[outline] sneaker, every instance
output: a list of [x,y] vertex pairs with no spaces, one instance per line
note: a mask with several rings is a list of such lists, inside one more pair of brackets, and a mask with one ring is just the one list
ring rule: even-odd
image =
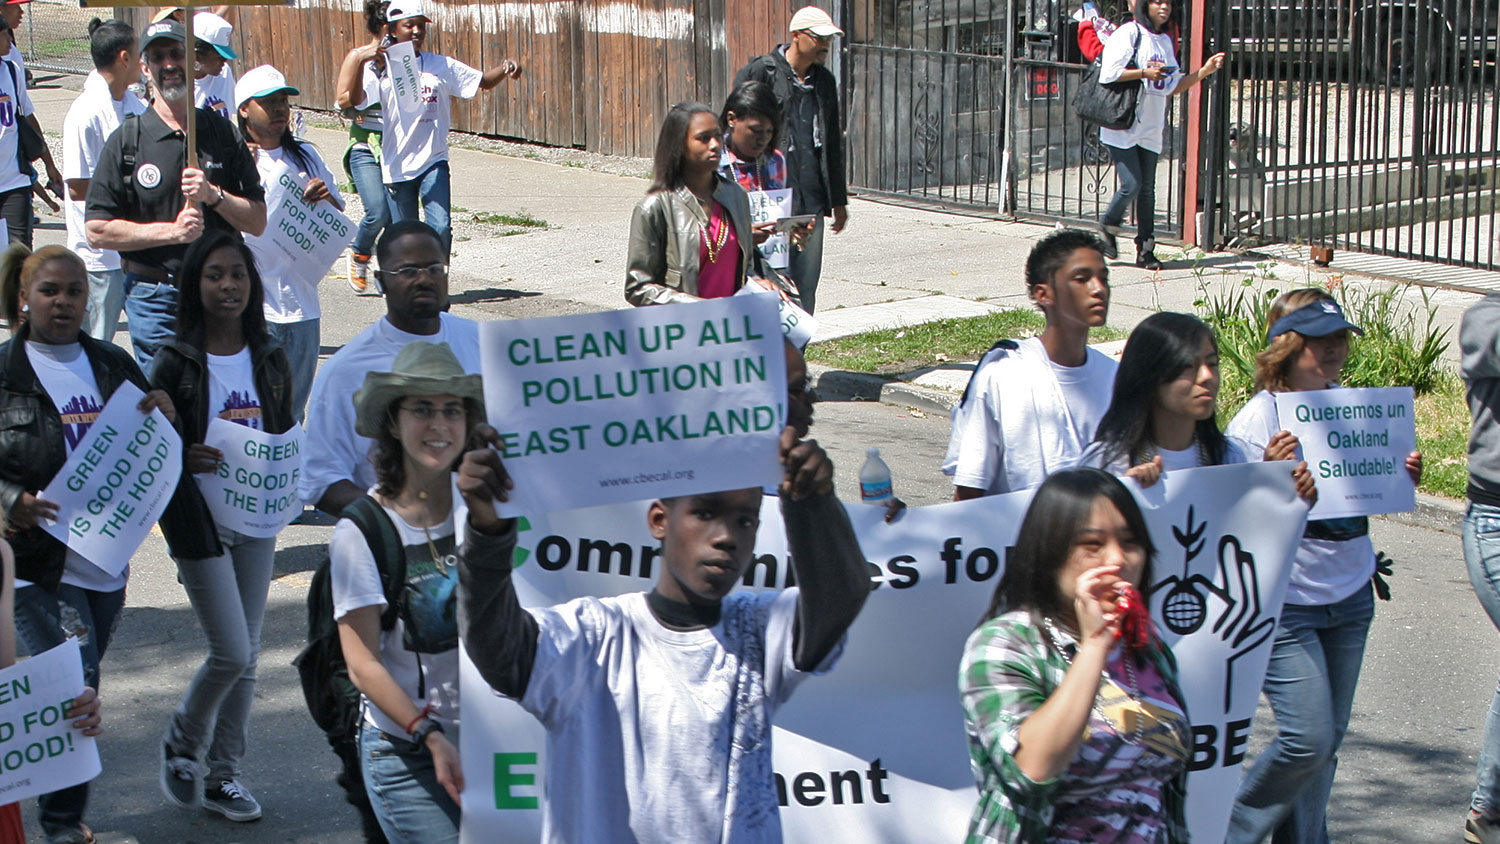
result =
[[1163,269],[1163,264],[1155,255],[1150,251],[1139,254],[1136,260],[1136,265],[1141,268],[1154,271]]
[[193,809],[199,805],[199,795],[201,791],[201,779],[196,761],[193,757],[175,755],[171,747],[164,743],[164,756],[160,776],[160,783],[163,793],[172,804],[180,808]]
[[346,272],[349,285],[357,295],[371,295],[369,288],[369,265],[370,255],[360,255],[350,250],[346,257]]
[[203,806],[222,815],[231,821],[246,822],[257,820],[262,816],[261,806],[246,788],[235,779],[206,784],[203,793]]
[[1466,820],[1464,839],[1469,844],[1500,844],[1500,818],[1482,816],[1471,809]]
[[1113,260],[1119,258],[1118,245],[1116,237],[1109,226],[1100,224],[1099,232],[1100,238],[1104,247],[1103,255],[1107,259]]
[[46,844],[96,844],[96,840],[88,826],[80,823],[78,829],[49,833]]

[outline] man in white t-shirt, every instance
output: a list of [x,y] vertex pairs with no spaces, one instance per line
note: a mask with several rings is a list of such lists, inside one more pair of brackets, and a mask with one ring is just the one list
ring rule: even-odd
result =
[[98,26],[90,36],[90,50],[96,69],[86,79],[81,94],[72,102],[63,125],[63,177],[67,186],[66,221],[68,248],[83,259],[89,275],[89,301],[84,330],[93,338],[111,343],[116,332],[124,299],[124,276],[118,252],[90,247],[86,239],[84,213],[89,184],[106,139],[118,128],[126,115],[143,113],[147,106],[130,90],[140,77],[135,30],[127,23],[113,19]]
[[376,246],[387,310],[386,316],[348,342],[325,363],[314,382],[307,412],[307,454],[299,484],[299,493],[304,503],[338,517],[346,505],[369,490],[376,481],[370,451],[373,441],[356,433],[353,396],[369,371],[389,371],[399,351],[413,341],[448,343],[467,373],[481,372],[477,323],[445,313],[448,305],[447,251],[433,228],[419,221],[405,220],[386,227]]
[[509,58],[483,72],[449,57],[421,51],[430,24],[422,0],[393,0],[387,10],[388,32],[396,45],[410,42],[415,49],[420,102],[410,107],[397,93],[397,68],[379,76],[365,71],[369,61],[387,49],[383,42],[355,49],[367,53],[360,57],[361,79],[352,91],[351,106],[359,109],[366,103],[380,102],[385,122],[382,138],[382,167],[384,181],[392,199],[391,209],[393,221],[418,219],[419,204],[427,222],[441,235],[446,251],[451,245],[449,155],[447,137],[451,123],[450,95],[470,99],[521,73],[519,64]]
[[1063,229],[1044,238],[1032,249],[1025,268],[1029,296],[1046,317],[1046,325],[1039,337],[1000,341],[980,359],[963,399],[953,413],[949,445],[942,471],[954,478],[956,501],[1036,487],[1051,473],[1072,467],[1092,440],[1111,397],[1117,362],[1087,345],[1089,330],[1106,324],[1110,290],[1102,243],[1092,233]]
[[226,19],[209,12],[200,12],[194,15],[193,26],[195,41],[195,62],[194,97],[196,106],[214,111],[232,122],[234,118],[231,105],[234,101],[236,78],[228,62],[238,57],[230,45],[233,27]]

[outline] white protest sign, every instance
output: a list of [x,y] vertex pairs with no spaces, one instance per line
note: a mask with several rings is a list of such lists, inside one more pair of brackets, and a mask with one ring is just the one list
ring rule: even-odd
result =
[[72,706],[72,700],[85,686],[78,640],[69,636],[61,645],[0,671],[0,802],[18,802],[92,780],[102,771],[95,739],[75,730],[65,715]]
[[[848,635],[845,652],[832,673],[804,682],[777,715],[773,765],[787,843],[962,841],[976,798],[956,677],[964,643],[987,607],[1032,493],[1022,492],[911,510],[887,526],[882,508],[846,505],[876,586]],[[1258,463],[1167,473],[1155,487],[1138,494],[1159,553],[1149,592],[1159,629],[1178,655],[1179,679],[1194,726],[1187,808],[1193,841],[1223,842],[1242,758],[1271,646],[1271,635],[1306,512],[1283,465]],[[585,595],[602,597],[650,589],[660,574],[659,546],[646,529],[644,502],[528,517],[519,524],[515,585],[524,606],[547,606]],[[548,757],[545,730],[515,703],[489,692],[465,656],[460,681],[466,713],[461,748],[466,784],[462,841],[475,843],[501,839],[537,840]],[[788,586],[791,570],[777,498],[765,499],[748,589],[776,589]]]
[[1413,390],[1409,387],[1386,388],[1345,388],[1277,393],[1276,398],[1280,425],[1298,437],[1304,457],[1317,485],[1318,499],[1309,516],[1316,520],[1409,511],[1415,509],[1415,486],[1405,467],[1405,459],[1416,447]]
[[[750,203],[750,216],[752,224],[770,223],[792,215],[792,188],[771,190],[753,190],[747,191]],[[789,233],[779,232],[773,234],[758,247],[766,260],[774,269],[784,270],[789,266],[790,244]]]
[[409,126],[414,123],[424,106],[422,94],[421,73],[421,63],[412,41],[391,44],[385,51],[386,68],[390,81],[391,99],[382,104],[388,115],[393,113],[403,125]]
[[182,440],[159,409],[143,415],[136,407],[145,394],[129,382],[121,384],[40,497],[59,505],[58,520],[42,525],[50,534],[114,577],[118,576],[167,506],[181,474]]
[[499,506],[503,515],[543,513],[583,506],[715,490],[765,486],[779,481],[778,440],[785,417],[786,386],[784,348],[773,301],[757,295],[571,316],[481,323],[480,348],[488,422],[502,434],[501,456],[516,485],[509,502]]
[[216,472],[193,475],[217,524],[246,535],[261,538],[275,537],[302,510],[296,489],[302,466],[303,431],[298,424],[283,434],[271,434],[219,418],[210,420],[204,443],[221,451],[224,457]]
[[782,335],[798,349],[804,349],[816,333],[819,322],[811,314],[791,302],[784,300],[774,291],[768,290],[755,284],[746,284],[734,295],[759,295],[774,296],[776,299]]
[[355,224],[329,201],[323,200],[310,204],[302,199],[309,179],[282,161],[276,177],[267,179],[266,190],[267,225],[262,235],[245,237],[260,266],[270,263],[286,267],[289,273],[313,285],[319,283],[355,237]]

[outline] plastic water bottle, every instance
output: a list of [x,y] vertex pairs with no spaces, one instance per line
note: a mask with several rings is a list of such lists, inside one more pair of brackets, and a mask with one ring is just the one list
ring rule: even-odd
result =
[[862,501],[867,504],[882,506],[893,499],[892,477],[889,467],[880,456],[879,448],[868,448],[866,452],[867,457],[859,473],[861,496]]

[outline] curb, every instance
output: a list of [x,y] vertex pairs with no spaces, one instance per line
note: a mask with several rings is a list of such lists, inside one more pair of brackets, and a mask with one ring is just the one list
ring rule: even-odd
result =
[[[928,414],[950,416],[960,397],[948,391],[924,387],[871,374],[847,372],[816,364],[808,364],[809,385],[825,398],[840,401],[877,401],[895,406],[919,409]],[[1465,503],[1417,492],[1415,509],[1409,512],[1385,514],[1377,517],[1397,523],[1434,530],[1454,535],[1461,535]]]

